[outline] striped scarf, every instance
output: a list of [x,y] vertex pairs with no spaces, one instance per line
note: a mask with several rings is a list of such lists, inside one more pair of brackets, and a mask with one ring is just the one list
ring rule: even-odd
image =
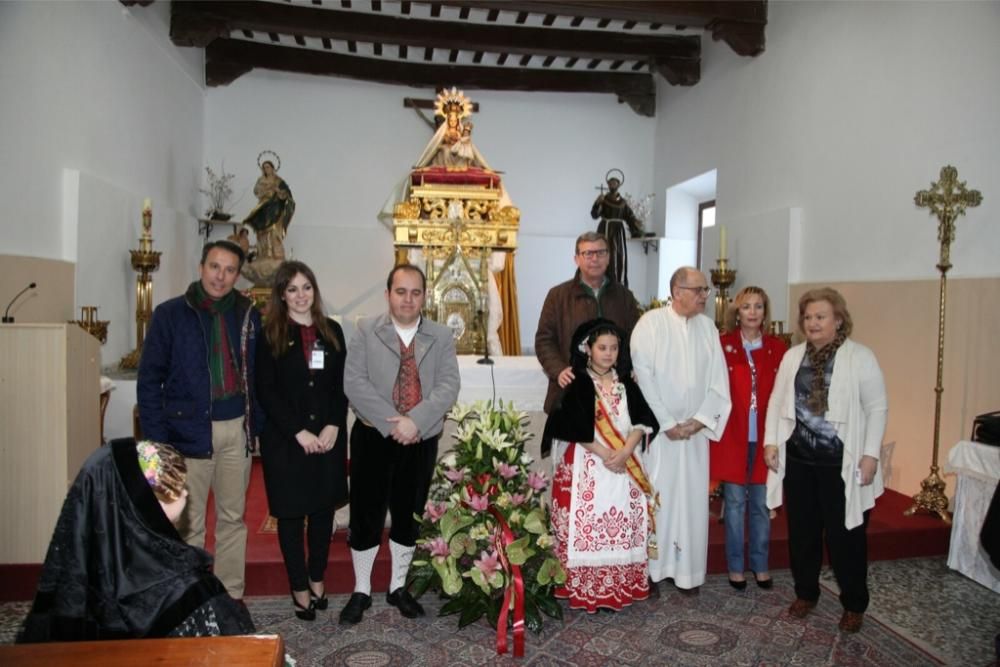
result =
[[211,318],[209,337],[209,366],[213,401],[232,397],[240,394],[239,375],[225,321],[225,314],[234,308],[236,301],[235,291],[231,291],[225,296],[217,300],[210,297],[205,291],[199,280],[192,284],[194,290],[196,304],[199,309],[208,313]]

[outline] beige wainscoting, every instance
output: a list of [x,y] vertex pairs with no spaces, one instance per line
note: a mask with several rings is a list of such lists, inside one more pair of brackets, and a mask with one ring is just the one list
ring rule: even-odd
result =
[[[938,329],[939,280],[916,280],[888,282],[850,282],[790,285],[788,319],[795,328],[798,298],[809,289],[829,285],[844,295],[854,323],[853,339],[873,349],[885,376],[890,405],[885,442],[895,441],[892,488],[906,494],[916,493],[929,471],[933,442]],[[948,279],[947,310],[939,464],[943,464],[951,447],[969,436],[975,415],[1000,409],[1000,353],[997,342],[1000,337],[1000,278]],[[949,475],[947,495],[954,495],[954,477]]]
[[42,258],[0,254],[0,313],[18,292],[32,282],[37,284],[36,288],[24,294],[11,309],[10,313],[17,323],[40,322],[63,322],[79,317],[78,313],[74,313],[75,263]]
[[67,490],[87,456],[100,446],[99,389],[100,343],[75,324],[0,324],[0,508],[0,564],[42,562]]

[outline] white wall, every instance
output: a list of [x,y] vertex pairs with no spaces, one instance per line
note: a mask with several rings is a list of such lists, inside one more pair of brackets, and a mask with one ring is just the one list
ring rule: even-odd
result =
[[[209,89],[206,97],[204,162],[217,168],[224,159],[227,170],[238,174],[233,189],[244,198],[233,208],[237,218],[245,216],[253,206],[252,185],[258,174],[256,155],[266,148],[280,154],[283,175],[298,205],[286,242],[287,249],[316,270],[328,308],[348,319],[384,309],[384,278],[393,262],[391,235],[375,218],[396,184],[404,178],[431,136],[431,130],[403,102],[403,97],[434,98],[431,91],[337,79],[257,71],[241,77],[227,87]],[[548,288],[573,274],[573,240],[580,233],[597,227],[588,212],[606,171],[614,166],[626,171],[625,190],[635,195],[652,192],[654,120],[640,117],[608,95],[537,94],[466,91],[482,108],[474,117],[474,141],[492,167],[504,173],[505,188],[522,213],[517,269],[522,340],[525,348],[531,348],[541,302]],[[647,301],[645,259],[638,244],[630,244],[630,280],[640,299]]]
[[[913,204],[914,193],[936,180],[943,164],[955,164],[961,178],[984,193],[984,203],[959,220],[950,276],[997,276],[1000,226],[996,225],[1000,187],[1000,44],[1000,2],[780,2],[770,2],[766,53],[755,59],[740,58],[722,43],[703,40],[703,79],[694,88],[658,88],[656,182],[658,191],[712,168],[718,168],[717,223],[728,228],[738,287],[756,281],[771,258],[746,252],[751,247],[742,240],[761,232],[751,224],[760,213],[789,208],[802,209],[800,282],[851,280],[894,280],[935,277],[938,252],[935,218]],[[766,288],[785,290],[777,281]]]
[[[0,89],[7,91],[0,107],[0,153],[7,158],[10,173],[0,181],[0,200],[5,201],[5,214],[0,222],[3,253],[77,262],[77,305],[98,305],[102,319],[113,313],[111,337],[116,343],[103,351],[104,363],[116,361],[120,351],[134,347],[134,274],[128,266],[128,248],[134,248],[140,228],[140,203],[145,196],[154,199],[154,235],[159,250],[173,249],[196,229],[189,215],[200,175],[203,104],[198,72],[204,69],[198,54],[173,48],[167,41],[164,8],[127,10],[117,1],[94,2],[0,2]],[[154,280],[154,302],[170,296],[163,287],[191,278],[196,261],[186,263],[183,277],[175,277],[175,257],[167,257]],[[74,187],[64,188],[65,174]]]
[[[950,287],[946,358],[983,365],[993,358],[992,346],[974,335],[985,330],[975,316],[957,320],[964,283],[983,278],[983,286],[965,294],[992,293],[999,277],[1000,140],[1000,2],[774,2],[768,4],[767,51],[755,60],[738,57],[724,44],[703,40],[703,80],[692,89],[660,87],[657,114],[656,187],[659,191],[713,168],[717,168],[717,224],[727,226],[731,264],[738,270],[736,288],[755,283],[792,305],[806,286],[832,283],[847,295],[858,339],[873,348],[885,374],[891,404],[885,440],[896,441],[894,488],[906,493],[915,493],[931,459],[934,368],[936,346],[937,220],[914,204],[914,193],[938,179],[940,167],[952,163],[963,180],[983,193],[983,204],[958,220],[952,263]],[[997,376],[965,373],[946,384],[941,463],[952,443],[968,434],[969,416],[992,409],[998,394]],[[776,305],[774,318],[791,320]]]

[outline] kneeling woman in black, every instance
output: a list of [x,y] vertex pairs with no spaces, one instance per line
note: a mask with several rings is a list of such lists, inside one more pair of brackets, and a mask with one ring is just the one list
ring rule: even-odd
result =
[[[277,518],[279,540],[289,580],[297,618],[315,620],[315,609],[327,609],[324,582],[335,509],[347,501],[346,460],[346,428],[347,399],[342,388],[346,347],[341,326],[324,315],[320,293],[312,270],[301,262],[289,261],[282,264],[276,273],[262,338],[257,343],[256,389],[267,420],[260,438],[265,486],[271,515]],[[308,516],[308,560],[305,555],[304,522]]]
[[186,464],[183,456],[167,444],[119,438],[94,451],[82,466],[64,501],[42,569],[35,600],[16,641],[26,643],[250,634],[256,631],[248,612],[228,595],[220,580],[211,573],[212,557],[204,550],[185,544],[172,523],[180,516],[186,502]]

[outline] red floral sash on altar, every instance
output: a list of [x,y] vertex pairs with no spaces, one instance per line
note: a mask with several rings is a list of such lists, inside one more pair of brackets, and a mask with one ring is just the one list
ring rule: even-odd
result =
[[[654,490],[634,453],[626,460],[626,471],[646,497],[649,528],[647,540],[647,553],[650,558],[654,559],[658,558],[658,550],[655,535],[655,515],[660,506],[659,493]],[[621,451],[625,446],[625,440],[615,427],[601,399],[598,395],[595,399],[595,427],[596,433],[607,446],[615,451]]]

